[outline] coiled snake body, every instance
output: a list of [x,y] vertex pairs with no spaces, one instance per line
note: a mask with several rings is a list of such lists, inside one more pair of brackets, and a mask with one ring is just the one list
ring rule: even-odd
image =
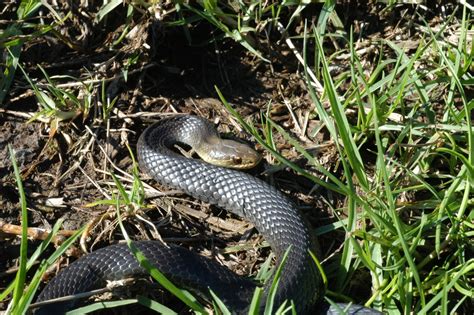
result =
[[[285,252],[289,250],[286,262],[283,267],[274,301],[275,309],[286,300],[293,300],[299,313],[309,313],[323,294],[321,276],[309,253],[314,247],[310,231],[293,203],[280,192],[268,184],[245,173],[208,164],[199,160],[186,158],[169,149],[178,142],[193,146],[202,142],[202,136],[216,137],[216,132],[212,125],[204,119],[193,116],[177,116],[172,118],[164,119],[145,130],[139,139],[137,146],[138,158],[140,167],[157,181],[169,187],[179,189],[199,199],[218,206],[250,221],[269,243],[276,256],[279,263]],[[152,263],[176,285],[205,294],[211,289],[233,312],[242,313],[246,311],[255,287],[254,283],[236,275],[227,269],[210,260],[175,245],[166,246],[157,241],[136,241],[136,245]],[[42,301],[57,297],[89,291],[94,288],[103,286],[107,280],[114,280],[145,273],[124,243],[103,248],[81,258],[66,268],[50,281],[36,301]],[[43,307],[38,311],[46,313],[61,312],[73,306],[67,303],[57,303]],[[262,301],[266,299],[271,281],[268,281]],[[215,139],[207,142],[213,143]]]

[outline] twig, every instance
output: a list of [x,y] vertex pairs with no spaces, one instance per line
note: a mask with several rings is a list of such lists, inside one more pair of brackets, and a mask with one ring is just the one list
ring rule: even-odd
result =
[[[39,240],[45,240],[50,234],[50,232],[46,230],[41,228],[29,227],[27,230],[28,238]],[[15,225],[7,223],[3,221],[0,221],[0,231],[7,234],[18,235],[22,235],[22,225]],[[76,231],[70,230],[60,230],[52,239],[55,244],[59,244],[63,242],[64,238],[72,236]]]

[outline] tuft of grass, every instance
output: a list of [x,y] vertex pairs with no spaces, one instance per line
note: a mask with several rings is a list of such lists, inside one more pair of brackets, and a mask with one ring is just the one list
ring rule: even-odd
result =
[[[46,25],[42,23],[35,23],[29,20],[34,20],[38,11],[44,4],[41,0],[22,0],[20,3],[16,12],[17,20],[9,24],[5,30],[0,30],[0,51],[5,57],[4,63],[0,64],[0,104],[3,104],[6,97],[7,96],[16,73],[24,44],[47,33],[52,32],[59,36],[59,34],[54,32],[54,28],[65,20],[58,19],[50,25]],[[56,18],[58,16],[50,6],[46,5],[47,8],[51,8],[51,11]]]
[[[42,109],[31,119],[31,121],[40,117],[44,119],[50,118],[55,131],[57,128],[59,121],[70,120],[82,114],[86,118],[92,105],[92,97],[93,85],[85,83],[83,84],[84,90],[81,91],[81,97],[63,87],[58,86],[40,65],[38,65],[46,80],[47,84],[40,85],[33,82],[21,65],[18,66],[23,73],[25,78],[28,82],[33,90],[39,105]],[[70,78],[77,82],[81,81],[75,78]]]
[[9,145],[10,156],[12,163],[18,190],[20,197],[20,202],[22,222],[22,231],[20,247],[20,261],[18,271],[14,280],[4,291],[0,293],[0,301],[2,301],[12,294],[12,298],[7,308],[7,312],[13,314],[22,314],[26,313],[35,295],[42,278],[47,269],[63,254],[77,239],[81,234],[84,229],[80,229],[65,241],[46,259],[42,261],[40,265],[27,284],[27,274],[35,263],[45,251],[60,229],[63,221],[59,219],[54,225],[52,230],[36,249],[32,255],[28,258],[28,236],[27,232],[28,226],[28,211],[26,207],[27,201],[22,182],[20,173],[17,165],[13,148]]
[[[320,236],[342,228],[346,234],[341,252],[322,266],[328,271],[329,283],[336,283],[329,288],[328,295],[342,300],[351,301],[343,295],[350,290],[351,279],[363,268],[371,275],[372,291],[365,305],[385,312],[422,313],[446,313],[462,309],[473,296],[471,277],[474,261],[469,255],[469,246],[472,235],[472,184],[473,131],[471,119],[474,102],[466,96],[465,88],[473,78],[468,69],[472,60],[472,48],[466,45],[469,15],[464,9],[458,46],[448,45],[441,37],[452,17],[434,34],[426,23],[427,39],[422,39],[414,54],[410,55],[391,41],[384,42],[381,49],[390,50],[396,58],[381,58],[368,76],[355,51],[352,34],[347,41],[350,52],[350,69],[334,78],[329,69],[330,60],[324,53],[322,31],[315,28],[303,36],[304,73],[309,93],[315,107],[309,118],[325,125],[319,132],[328,132],[339,153],[342,179],[324,170],[314,157],[293,137],[275,122],[263,114],[261,130],[243,118],[228,104],[220,90],[215,88],[225,107],[253,137],[281,163],[295,172],[313,180],[314,184],[344,195],[346,199],[344,209],[334,209],[334,215],[341,222],[317,228]],[[286,159],[273,148],[272,141],[277,132],[317,170],[326,178],[326,182]],[[313,79],[309,74],[310,68],[316,72],[325,88],[320,95],[313,87]],[[345,78],[350,78],[350,85],[343,93],[340,84]],[[446,97],[440,102],[436,96],[439,90],[447,90]],[[350,109],[358,109],[357,116],[349,120]],[[309,61],[306,52],[314,48],[313,60]],[[440,168],[434,163],[446,163],[446,168]],[[427,114],[428,122],[419,120]],[[423,71],[418,70],[421,63],[424,67]],[[444,114],[436,116],[435,110]]]
[[19,267],[16,276],[14,283],[14,288],[13,292],[12,305],[21,305],[21,302],[25,285],[27,266],[27,248],[28,236],[27,232],[28,228],[28,215],[26,205],[26,199],[23,187],[19,170],[16,162],[13,148],[9,145],[8,147],[18,189],[20,197],[20,201],[22,224],[22,231],[20,247]]

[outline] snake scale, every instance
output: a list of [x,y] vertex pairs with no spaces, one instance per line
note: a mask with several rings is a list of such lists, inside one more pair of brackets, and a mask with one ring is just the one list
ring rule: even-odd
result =
[[[299,314],[318,313],[338,314],[338,309],[334,305],[330,307],[320,302],[324,292],[320,273],[308,251],[316,249],[309,228],[299,213],[295,205],[285,195],[269,184],[246,173],[209,164],[200,160],[186,158],[171,149],[176,144],[184,144],[193,147],[203,145],[207,151],[206,144],[217,142],[217,131],[207,120],[195,116],[183,115],[164,119],[147,128],[141,135],[137,144],[137,151],[140,168],[151,176],[158,182],[168,187],[181,190],[198,199],[218,206],[251,222],[270,245],[277,258],[277,266],[287,250],[288,254],[282,270],[274,300],[275,309],[286,300],[292,300]],[[207,295],[210,289],[235,313],[246,313],[256,285],[251,281],[237,275],[214,261],[175,245],[164,246],[160,241],[137,241],[133,243],[144,253],[147,259],[175,284],[202,295]],[[82,257],[63,270],[54,278],[48,284],[36,300],[43,301],[58,297],[85,292],[105,285],[106,281],[147,274],[131,253],[126,244],[117,244],[102,248]],[[35,313],[52,314],[62,313],[75,306],[73,301],[45,305],[38,309]],[[377,312],[357,305],[348,306],[349,313],[356,314],[368,313],[377,314]],[[272,281],[267,281],[260,307],[262,312],[265,307],[265,301]],[[206,137],[211,137],[212,141],[206,141]]]

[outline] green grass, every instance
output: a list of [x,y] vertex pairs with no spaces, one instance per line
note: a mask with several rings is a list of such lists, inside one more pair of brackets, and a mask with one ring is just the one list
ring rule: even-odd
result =
[[[336,283],[329,295],[340,297],[348,287],[350,280],[361,267],[370,271],[372,282],[372,295],[365,305],[391,313],[450,313],[458,311],[458,307],[473,297],[472,279],[474,260],[469,257],[469,248],[472,244],[472,170],[473,152],[471,114],[474,102],[466,97],[465,87],[472,86],[472,76],[468,69],[472,60],[472,47],[466,45],[468,15],[464,11],[460,40],[457,46],[439,44],[439,32],[422,41],[414,55],[408,57],[403,50],[390,42],[382,43],[399,57],[391,60],[381,59],[369,79],[355,52],[351,49],[351,66],[349,72],[338,75],[342,78],[351,78],[351,85],[342,95],[328,69],[329,60],[322,54],[316,55],[310,64],[316,64],[325,93],[321,96],[312,88],[310,75],[306,72],[307,86],[316,109],[310,119],[322,121],[335,144],[341,158],[342,180],[324,171],[317,161],[282,128],[265,117],[273,130],[261,132],[241,117],[228,105],[220,92],[221,99],[249,133],[281,162],[295,171],[311,179],[312,175],[276,152],[268,140],[276,137],[270,133],[280,133],[311,165],[327,177],[328,184],[315,179],[314,183],[346,195],[346,207],[335,211],[335,216],[339,217],[338,210],[348,215],[344,225],[338,225],[346,231],[346,238],[340,257],[324,268],[335,271],[329,275]],[[304,35],[305,43],[311,41],[319,52],[324,52],[318,30],[313,28],[312,33]],[[438,99],[432,99],[435,84],[449,91],[444,104],[437,104]],[[438,74],[435,80],[429,80],[413,66],[418,62],[425,63],[429,72]],[[359,108],[357,120],[349,124],[346,114],[348,108]],[[411,192],[421,196],[408,202],[402,202],[403,195]],[[388,118],[394,113],[402,115],[407,122],[393,122]],[[446,161],[449,166],[446,170],[430,166],[437,161]],[[442,117],[434,117],[432,106],[441,106]],[[375,163],[368,164],[362,159],[362,155],[374,157]],[[426,123],[417,120],[426,114],[433,119]],[[458,296],[456,303],[448,307],[451,296]],[[334,225],[318,228],[328,233]],[[454,106],[454,95],[460,98],[458,106]],[[436,56],[432,59],[425,59],[428,52]],[[409,218],[400,215],[408,212],[412,214]],[[352,39],[347,46],[354,47]]]
[[[425,31],[414,50],[407,50],[395,41],[381,38],[372,43],[380,54],[369,63],[356,47],[354,33],[334,29],[343,26],[334,1],[326,1],[314,27],[304,20],[299,35],[286,38],[295,43],[301,58],[300,72],[313,106],[304,114],[319,127],[308,131],[311,139],[331,138],[339,159],[328,169],[294,132],[270,118],[271,101],[259,116],[241,117],[238,110],[225,100],[230,97],[220,86],[216,86],[216,94],[230,114],[274,158],[277,168],[285,168],[310,180],[318,191],[327,191],[344,198],[344,206],[338,207],[326,199],[327,210],[335,222],[315,228],[315,235],[335,239],[337,253],[320,258],[328,286],[327,297],[329,301],[352,301],[352,279],[363,273],[369,274],[371,290],[367,299],[355,301],[388,313],[441,314],[464,313],[472,306],[474,263],[472,256],[474,183],[473,72],[474,45],[468,34],[472,31],[472,12],[462,6],[433,30],[426,21],[421,26]],[[52,76],[39,64],[37,78],[33,78],[22,61],[23,47],[37,36],[48,35],[74,49],[75,45],[56,30],[72,16],[46,8],[54,17],[54,23],[47,25],[35,18],[41,1],[22,1],[15,20],[0,35],[0,47],[4,53],[0,83],[0,104],[4,103],[15,79],[24,80],[32,89],[39,107],[32,120],[46,117],[54,129],[80,116],[85,124],[92,121],[108,128],[110,115],[118,99],[109,99],[106,89],[108,78],[94,80],[92,75],[86,80],[69,76]],[[229,5],[212,1],[202,1],[195,5],[175,1],[163,19],[164,28],[181,28],[189,42],[194,42],[193,25],[208,23],[218,31],[200,45],[227,40],[236,41],[262,62],[271,62],[258,43],[264,31],[275,32],[279,22],[285,31],[293,32],[307,4],[250,1]],[[61,227],[61,222],[56,223],[49,238],[41,243],[32,256],[28,257],[26,232],[28,215],[21,177],[11,149],[15,177],[19,193],[23,233],[19,258],[19,268],[14,280],[0,295],[0,301],[9,300],[8,311],[14,314],[24,313],[36,293],[42,274],[80,235],[80,231],[64,243],[33,272],[32,266]],[[148,207],[135,163],[131,184],[125,185],[109,172],[107,176],[114,183],[105,187],[112,197],[94,202],[90,205],[116,206],[118,215],[133,214],[135,210]],[[138,1],[126,5],[121,32],[107,48],[118,56],[127,36],[139,16],[151,8],[150,2]],[[194,297],[176,287],[144,260],[139,251],[133,251],[158,281],[196,313],[205,313],[204,308]],[[174,312],[169,307],[140,296],[131,300],[91,304],[75,312],[82,312],[139,302],[158,312]],[[112,19],[110,14],[122,8],[123,1],[109,1],[99,8],[95,23],[107,26]],[[142,56],[137,51],[123,59],[122,78],[126,81]],[[276,139],[286,142],[305,160],[305,164],[288,159],[277,148]],[[444,33],[454,25],[458,26],[458,42],[449,41]],[[227,313],[225,306],[214,293],[213,307]],[[330,52],[332,40],[343,41],[342,49]],[[102,105],[99,117],[91,115],[97,99]],[[334,75],[330,67],[340,64],[341,57],[347,63]],[[257,291],[250,312],[257,313],[259,296]],[[133,246],[120,219],[120,229],[133,250]],[[80,88],[61,84],[71,80],[81,82]],[[276,36],[267,38],[274,44],[282,39]],[[389,14],[394,5],[387,5],[383,14]]]
[[28,212],[26,206],[26,199],[19,170],[15,160],[15,153],[10,145],[9,150],[20,197],[21,212],[22,220],[22,232],[19,265],[18,271],[15,278],[11,283],[4,291],[0,293],[0,301],[6,299],[10,294],[12,297],[6,311],[12,314],[23,314],[32,302],[43,275],[49,267],[53,265],[60,256],[65,253],[68,248],[75,242],[82,233],[83,229],[76,231],[73,236],[64,241],[48,258],[43,260],[30,279],[26,283],[27,274],[32,268],[34,264],[45,251],[61,227],[63,220],[58,220],[47,237],[36,249],[30,257],[27,257],[27,253],[28,239],[27,235],[28,221]]

